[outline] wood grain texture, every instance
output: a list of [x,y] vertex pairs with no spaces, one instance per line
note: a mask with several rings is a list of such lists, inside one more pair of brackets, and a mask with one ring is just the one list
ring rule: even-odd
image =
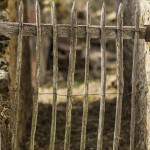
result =
[[57,36],[57,29],[56,25],[57,21],[56,20],[56,15],[55,4],[53,1],[52,6],[52,10],[51,8],[52,13],[52,17],[50,18],[52,18],[53,30],[53,97],[52,112],[52,116],[51,131],[50,141],[49,150],[54,150],[55,146],[55,142],[56,130],[56,124],[57,108],[57,90],[58,74],[58,51]]
[[75,66],[76,60],[76,54],[77,38],[77,28],[75,28],[77,25],[77,18],[76,9],[76,5],[75,1],[74,1],[71,12],[71,23],[70,46],[69,64],[68,72],[67,87],[67,100],[66,117],[66,122],[65,133],[64,150],[69,150],[70,148],[70,142],[71,130],[71,126],[72,110],[72,96],[74,81]]
[[90,10],[90,1],[88,1],[86,7],[86,26],[87,24],[86,31],[86,47],[85,64],[85,68],[84,85],[84,94],[83,109],[82,124],[81,139],[80,146],[80,150],[85,150],[86,148],[86,142],[87,130],[86,132],[87,128],[88,112],[88,105],[89,101],[88,103],[89,86],[89,63],[90,47],[90,42],[89,27],[91,23],[90,12],[89,14]]
[[[131,103],[131,115],[130,130],[130,150],[134,150],[135,148],[135,127],[136,117],[135,119],[136,108],[135,104],[136,98],[136,84],[137,80],[136,82],[137,66],[137,56],[139,49],[139,33],[140,32],[135,32],[134,42],[133,57],[132,75],[132,88]],[[140,30],[139,29],[140,21],[140,15],[139,17],[140,13],[138,4],[136,7],[135,16],[135,27],[136,31]]]
[[123,94],[124,83],[123,72],[123,38],[122,34],[123,34],[122,30],[123,24],[123,5],[124,4],[120,3],[118,11],[117,20],[117,26],[118,28],[116,37],[116,41],[117,57],[117,64],[116,62],[117,68],[117,90],[118,96],[117,94],[116,109],[115,126],[114,132],[113,149],[114,150],[118,150],[119,146],[120,137],[121,125],[122,108]]
[[38,0],[36,2],[36,21],[37,33],[36,50],[36,59],[35,74],[36,72],[35,80],[35,84],[33,98],[33,104],[32,121],[31,133],[30,144],[30,150],[34,150],[35,140],[35,136],[37,124],[38,110],[38,105],[39,91],[39,87],[40,73],[39,75],[40,71],[40,53],[41,49],[42,35],[41,24],[40,7]]
[[106,46],[105,31],[106,15],[106,7],[104,2],[103,4],[101,14],[101,23],[100,21],[101,27],[101,93],[100,91],[101,95],[100,104],[99,121],[98,133],[97,146],[97,150],[103,150],[103,135],[104,125],[105,109],[105,104],[106,88]]
[[20,110],[21,106],[20,106],[22,101],[21,98],[21,73],[22,65],[23,43],[22,45],[23,41],[23,16],[24,8],[22,0],[19,7],[19,31],[18,40],[17,57],[17,61],[16,78],[16,85],[15,102],[15,108],[16,108],[14,113],[16,117],[15,118],[15,127],[14,125],[15,131],[13,133],[12,143],[13,143],[12,149],[15,150],[19,149],[19,138],[18,134],[19,130],[19,120]]
[[[12,35],[17,35],[19,30],[18,31],[19,24],[16,22],[0,22],[0,33],[9,37],[14,36]],[[70,37],[71,31],[71,25],[69,24],[57,24],[58,32],[58,37]],[[26,36],[36,36],[37,34],[36,28],[36,24],[32,23],[24,23],[23,28],[23,35]],[[133,39],[134,37],[134,33],[135,29],[134,26],[123,26],[123,38],[126,39]],[[115,26],[107,26],[105,27],[106,37],[108,39],[115,39],[116,35],[117,27]],[[93,38],[101,38],[100,35],[100,27],[96,25],[90,25],[89,28],[89,33],[92,39]],[[43,24],[41,23],[42,36],[43,35],[48,35],[52,36],[53,29],[53,25],[51,24]],[[147,34],[146,33],[150,27],[149,25],[145,26],[140,26],[139,30],[140,34],[140,39],[142,39],[146,38],[148,42],[150,40],[150,36]],[[86,36],[86,25],[79,25],[76,27],[73,28],[77,28],[77,37],[80,38],[85,38]]]

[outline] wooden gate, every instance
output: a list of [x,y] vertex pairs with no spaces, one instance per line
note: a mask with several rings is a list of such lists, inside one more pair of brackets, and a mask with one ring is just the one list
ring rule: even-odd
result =
[[84,150],[86,146],[86,133],[87,129],[88,109],[88,96],[90,95],[89,86],[89,59],[90,43],[91,39],[99,39],[101,43],[101,85],[101,90],[99,94],[101,98],[100,101],[99,124],[98,129],[97,146],[97,150],[103,150],[103,135],[105,115],[105,103],[107,91],[106,90],[106,75],[107,77],[106,68],[107,61],[106,54],[106,39],[116,39],[116,53],[117,59],[116,63],[117,73],[117,91],[116,112],[114,134],[113,146],[113,150],[117,150],[119,146],[120,135],[121,127],[122,105],[123,97],[124,79],[123,74],[123,39],[134,39],[133,61],[132,82],[132,91],[127,94],[131,95],[131,108],[130,143],[130,150],[133,150],[135,146],[134,144],[135,134],[135,108],[137,89],[136,90],[137,82],[136,84],[137,69],[137,65],[139,60],[138,56],[140,39],[150,40],[149,32],[150,26],[140,26],[140,15],[139,6],[137,5],[135,12],[135,26],[123,26],[123,18],[124,4],[120,3],[117,15],[117,26],[110,26],[106,25],[106,6],[104,2],[101,10],[101,14],[100,25],[92,25],[91,22],[89,10],[90,4],[88,0],[86,7],[86,25],[77,25],[77,15],[76,2],[74,1],[71,12],[71,24],[57,24],[55,4],[56,3],[52,2],[51,9],[51,16],[52,22],[49,24],[45,24],[41,23],[40,8],[38,1],[36,1],[36,5],[35,9],[36,15],[36,23],[24,23],[23,20],[24,4],[23,6],[22,0],[19,7],[19,21],[14,23],[12,22],[0,22],[0,32],[5,35],[9,37],[13,35],[18,35],[17,65],[16,80],[17,89],[16,94],[15,127],[13,135],[13,150],[17,150],[18,141],[17,140],[17,129],[19,125],[19,110],[21,102],[20,95],[20,81],[22,64],[22,60],[23,36],[36,36],[36,84],[34,89],[33,106],[32,126],[31,131],[30,146],[29,150],[34,150],[35,132],[36,132],[38,111],[39,85],[40,52],[42,43],[42,39],[45,35],[49,35],[53,37],[53,100],[52,109],[50,139],[49,150],[54,150],[55,148],[56,125],[57,111],[57,100],[58,96],[57,92],[58,90],[57,86],[58,78],[58,37],[65,38],[70,38],[70,48],[69,63],[67,83],[67,97],[66,120],[66,125],[64,139],[64,150],[69,150],[70,148],[71,125],[72,101],[73,94],[72,94],[74,82],[74,78],[76,59],[76,53],[77,39],[86,38],[86,49],[85,64],[84,93],[82,127],[81,135],[80,150]]

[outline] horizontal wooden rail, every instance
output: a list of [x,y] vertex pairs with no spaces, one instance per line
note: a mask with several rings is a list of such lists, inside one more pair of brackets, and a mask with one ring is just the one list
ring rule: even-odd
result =
[[[19,31],[19,23],[17,22],[0,22],[0,34],[6,35],[6,36],[10,37],[14,35],[18,35]],[[36,36],[37,33],[36,28],[36,24],[32,23],[23,23],[23,36]],[[70,37],[71,31],[71,25],[67,24],[57,24],[58,37]],[[146,25],[148,26],[143,26],[139,28],[139,32],[140,39],[145,39],[146,41],[150,41],[150,26]],[[123,29],[123,38],[126,39],[133,39],[134,37],[135,27],[133,26],[124,26]],[[101,29],[101,27],[97,25],[90,25],[89,30],[90,37],[96,39],[96,38],[100,38],[101,34],[100,35]],[[116,37],[117,26],[105,26],[106,34],[106,39],[115,39]],[[48,35],[52,36],[53,29],[53,25],[51,24],[41,24],[42,34],[44,35]],[[86,25],[78,25],[78,26],[74,28],[77,28],[77,37],[80,38],[85,38],[86,36]]]

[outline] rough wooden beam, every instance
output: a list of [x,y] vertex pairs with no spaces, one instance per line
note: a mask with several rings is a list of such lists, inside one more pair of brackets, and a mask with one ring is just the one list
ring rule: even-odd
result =
[[[14,35],[18,35],[19,29],[19,23],[15,22],[0,22],[0,34],[3,34],[9,37],[13,36]],[[59,37],[70,37],[71,31],[71,25],[67,24],[57,24],[58,36]],[[26,36],[36,36],[36,25],[33,23],[24,23],[23,26],[23,35]],[[133,39],[134,37],[135,27],[133,26],[124,26],[123,29],[123,38],[126,39]],[[117,28],[116,26],[107,26],[105,27],[106,33],[106,39],[114,39],[116,38],[116,34]],[[100,26],[92,25],[90,25],[89,29],[89,33],[92,39],[93,38],[100,38],[100,33],[101,31]],[[150,25],[146,25],[148,26],[141,26],[139,29],[140,35],[140,39],[145,39],[146,36],[147,41],[150,41],[150,37],[148,33],[146,33],[146,31],[150,31]],[[48,35],[52,36],[53,28],[52,24],[41,24],[42,32],[43,35]],[[77,34],[78,38],[85,38],[86,36],[86,25],[78,25],[77,28]]]
[[[135,104],[136,100],[136,82],[137,84],[136,77],[137,63],[138,59],[137,61],[137,56],[139,49],[139,33],[137,32],[135,32],[134,44],[133,53],[132,71],[132,88],[131,103],[131,114],[130,129],[130,150],[134,150],[135,144],[135,121],[136,121],[135,116],[136,108],[135,110],[136,106]],[[135,17],[135,26],[136,30],[139,30],[139,17],[140,19],[139,14],[140,14],[139,12],[139,8],[140,7],[136,6]]]
[[[150,85],[148,84],[150,81],[150,53],[149,48],[150,50],[150,45],[147,41],[147,43],[145,41],[141,41],[143,45],[144,49],[144,51],[146,54],[146,56],[143,62],[144,68],[146,69],[144,69],[146,73],[145,82],[143,80],[143,84],[145,84],[144,88],[143,89],[143,93],[145,92],[146,94],[142,94],[145,96],[146,104],[147,104],[145,108],[146,108],[146,117],[147,117],[145,125],[147,129],[147,149],[149,150],[150,148],[150,100],[148,96],[150,93]],[[141,1],[139,0],[140,4],[141,14],[140,25],[144,25],[146,28],[147,26],[146,37],[149,37],[150,33],[150,27],[149,29],[150,25],[150,2],[147,0],[143,0]],[[143,108],[144,107],[141,107],[141,111]],[[141,79],[142,81],[142,76]],[[148,41],[150,40],[146,40]]]

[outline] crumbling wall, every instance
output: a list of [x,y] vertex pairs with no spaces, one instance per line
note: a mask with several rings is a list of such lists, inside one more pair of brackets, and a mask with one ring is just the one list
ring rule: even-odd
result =
[[[147,113],[147,120],[146,124],[147,128],[147,145],[148,150],[150,149],[150,42],[144,42],[145,50],[146,51],[144,51],[146,55],[145,56],[145,61],[146,77],[146,85],[145,85],[147,88],[146,94],[147,100],[147,105],[146,109]],[[150,1],[148,0],[142,0],[140,1],[141,17],[141,25],[150,25]]]
[[[0,136],[2,137],[0,137],[2,141],[0,142],[2,143],[1,148],[3,150],[8,150],[10,149],[11,141],[11,135],[10,124],[11,126],[10,120],[11,116],[10,115],[10,109],[11,111],[10,105],[9,88],[9,80],[8,67],[7,50],[6,51],[9,41],[9,39],[3,35],[0,34]],[[7,2],[6,0],[0,2],[0,21],[7,21],[8,19],[8,14],[6,10],[7,6]]]

